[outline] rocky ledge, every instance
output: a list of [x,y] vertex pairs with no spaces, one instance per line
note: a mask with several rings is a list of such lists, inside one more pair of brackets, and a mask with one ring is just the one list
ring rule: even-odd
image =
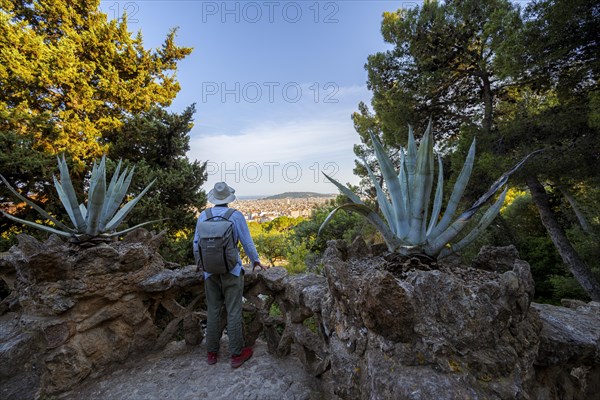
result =
[[[154,235],[143,229],[131,233],[122,240],[99,244],[92,247],[82,247],[53,236],[43,243],[27,235],[20,235],[18,244],[0,258],[0,275],[12,290],[9,296],[0,302],[0,398],[33,399],[62,392],[72,388],[86,378],[100,375],[113,365],[134,355],[164,346],[176,332],[179,322],[183,321],[189,326],[195,326],[186,337],[187,342],[198,344],[202,340],[198,315],[190,312],[201,296],[198,273],[193,266],[173,272],[157,251],[164,234]],[[151,287],[166,276],[171,277],[169,289],[161,290]],[[192,300],[186,309],[175,301],[187,292]]]
[[[484,248],[470,267],[456,262],[437,263],[422,257],[397,257],[357,239],[348,249],[341,241],[331,241],[323,258],[323,274],[289,275],[282,267],[245,275],[245,311],[247,344],[263,336],[271,353],[281,357],[297,355],[324,398],[335,399],[592,399],[600,390],[600,304],[566,301],[566,308],[531,303],[534,288],[528,264],[519,258],[514,248]],[[59,394],[78,386],[84,379],[102,375],[117,363],[165,346],[179,332],[190,346],[202,342],[201,320],[205,318],[201,275],[195,266],[174,267],[164,261],[156,250],[162,237],[140,229],[120,241],[80,249],[53,236],[44,243],[23,235],[18,246],[0,258],[0,274],[13,291],[0,302],[0,397],[27,399]]]
[[[580,303],[573,309],[531,303],[535,289],[528,264],[519,258],[515,248],[484,248],[470,267],[455,263],[438,263],[415,257],[373,256],[364,250],[364,243],[355,243],[347,250],[341,241],[329,244],[324,261],[330,296],[325,305],[331,365],[331,380],[335,382],[334,394],[345,399],[448,399],[463,398],[514,399],[590,399],[599,392],[600,316],[597,303]],[[362,258],[347,256],[361,254]]]

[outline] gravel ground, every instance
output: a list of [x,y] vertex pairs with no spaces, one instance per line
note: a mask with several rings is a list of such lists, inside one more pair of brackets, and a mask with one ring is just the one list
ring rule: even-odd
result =
[[100,377],[89,381],[75,390],[61,395],[56,398],[70,400],[79,399],[118,400],[122,399],[151,400],[223,399],[236,400],[240,399],[275,400],[287,399],[294,400],[313,400],[322,398],[315,389],[315,380],[305,372],[298,359],[292,356],[281,359],[268,353],[266,343],[259,341],[254,345],[254,356],[238,369],[231,368],[225,338],[223,338],[218,363],[211,366],[206,363],[206,349],[204,343],[199,346],[186,346],[184,342],[172,342],[161,353],[154,353],[136,360],[129,361]]

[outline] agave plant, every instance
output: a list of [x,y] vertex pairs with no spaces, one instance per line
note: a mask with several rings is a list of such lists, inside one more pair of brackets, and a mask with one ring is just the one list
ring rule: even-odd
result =
[[118,209],[125,196],[132,180],[135,167],[128,172],[128,167],[122,173],[120,160],[107,188],[106,181],[106,163],[104,155],[98,166],[95,161],[90,180],[87,205],[79,204],[71,180],[64,155],[62,159],[57,158],[60,172],[60,181],[53,175],[54,184],[60,199],[74,227],[69,227],[57,219],[15,190],[1,174],[0,177],[14,195],[35,209],[46,219],[52,222],[55,227],[40,224],[22,219],[2,211],[7,218],[29,226],[62,236],[72,237],[80,241],[100,237],[106,238],[121,235],[142,226],[156,222],[160,220],[146,222],[121,231],[115,231],[128,214],[154,183],[154,180],[136,197]]
[[[466,159],[441,218],[443,194],[443,165],[440,155],[437,156],[438,170],[437,183],[432,207],[430,210],[431,197],[434,181],[434,153],[430,122],[418,148],[415,142],[412,127],[409,131],[407,151],[400,149],[400,166],[397,172],[381,144],[374,135],[370,134],[376,155],[389,195],[385,192],[367,162],[363,160],[365,166],[376,190],[378,203],[384,219],[364,204],[356,194],[329,176],[324,175],[353,202],[338,207],[329,214],[321,226],[319,232],[321,232],[338,210],[343,209],[360,213],[374,225],[382,235],[390,251],[405,254],[419,253],[440,259],[458,251],[473,241],[492,221],[499,212],[506,195],[508,177],[520,167],[534,152],[526,156],[509,171],[503,174],[476,202],[453,221],[454,216],[470,176],[474,161],[476,139],[472,142]],[[496,201],[483,215],[474,229],[455,244],[453,241],[476,213],[504,185],[504,189]]]

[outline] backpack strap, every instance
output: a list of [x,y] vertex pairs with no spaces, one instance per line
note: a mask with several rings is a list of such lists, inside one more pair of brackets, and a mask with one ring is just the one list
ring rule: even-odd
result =
[[226,212],[222,217],[225,219],[229,220],[233,214],[236,210],[234,209],[229,208]]
[[[233,224],[233,221],[230,220],[231,217],[235,212],[237,210],[230,208],[226,211],[226,213],[221,217],[229,221]],[[235,228],[233,232],[234,236],[234,240],[236,244],[237,243],[239,239],[237,236],[237,232]]]
[[231,217],[236,210],[234,209],[228,208],[228,209],[225,214],[221,216],[217,215],[213,215],[212,210],[212,208],[208,208],[205,210],[206,214],[206,219],[207,221],[214,218],[221,218],[229,221]]

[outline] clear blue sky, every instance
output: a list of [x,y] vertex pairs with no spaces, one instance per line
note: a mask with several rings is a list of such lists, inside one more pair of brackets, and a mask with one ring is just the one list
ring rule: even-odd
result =
[[193,47],[195,51],[179,64],[177,76],[182,88],[171,108],[179,112],[192,103],[196,103],[195,125],[191,133],[189,158],[209,162],[207,192],[217,181],[226,180],[241,195],[266,195],[289,191],[337,192],[332,184],[324,181],[320,171],[332,174],[343,183],[359,181],[352,173],[354,162],[353,145],[360,141],[353,127],[351,116],[360,101],[370,104],[371,94],[366,87],[367,74],[364,68],[368,55],[387,49],[380,32],[382,13],[420,4],[414,1],[361,1],[169,1],[101,2],[101,9],[111,17],[127,11],[130,19],[129,27],[132,32],[142,31],[145,46],[154,48],[160,45],[171,28],[179,27],[177,41],[179,45]]

